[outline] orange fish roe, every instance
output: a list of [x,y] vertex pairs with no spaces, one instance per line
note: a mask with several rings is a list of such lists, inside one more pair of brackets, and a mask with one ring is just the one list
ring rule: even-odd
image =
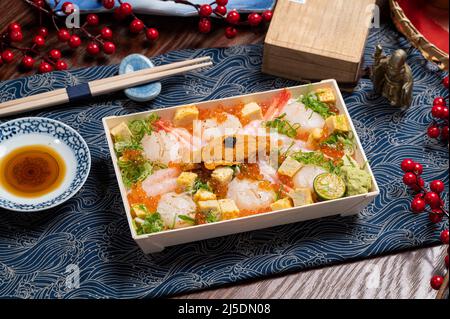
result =
[[292,178],[288,176],[283,175],[279,175],[278,177],[282,185],[285,185],[290,188],[294,188],[294,186]]
[[263,181],[259,182],[259,186],[258,184],[259,189],[268,191],[272,191],[274,188],[272,184],[268,181]]
[[337,143],[337,148],[330,147],[326,145],[321,146],[320,149],[323,154],[334,159],[338,159],[342,158],[345,154],[343,146],[341,143]]
[[264,176],[260,173],[260,169],[258,164],[254,163],[245,163],[240,166],[240,171],[236,176],[237,178],[242,179],[248,178],[249,179],[258,180],[262,180]]
[[238,216],[234,217],[234,218],[238,217],[242,217],[255,215],[264,213],[272,211],[270,208],[263,208],[265,209],[253,210],[240,210],[240,213],[239,211]]
[[310,133],[309,131],[304,131],[306,130],[299,129],[297,132],[296,140],[297,139],[304,141],[307,141],[309,137]]
[[226,113],[236,116],[241,122],[244,125],[241,111],[245,104],[241,103],[239,104],[234,106],[228,107],[221,105],[212,109],[200,109],[199,112],[199,119],[202,120],[210,119],[215,118],[217,119],[218,123],[222,123],[227,120]]
[[157,206],[161,196],[160,195],[153,197],[149,197],[146,193],[141,186],[141,183],[137,183],[139,184],[134,185],[127,196],[129,202],[131,206],[135,204],[144,204],[149,212],[154,212],[157,210]]
[[226,198],[228,190],[228,185],[219,183],[214,180],[210,180],[209,183],[210,187],[211,187],[216,195],[219,199],[223,199]]
[[126,161],[131,161],[138,160],[142,154],[143,153],[139,150],[126,149],[123,153],[122,158]]

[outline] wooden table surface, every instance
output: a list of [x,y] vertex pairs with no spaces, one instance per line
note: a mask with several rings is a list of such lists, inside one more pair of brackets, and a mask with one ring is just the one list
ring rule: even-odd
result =
[[[357,262],[339,265],[271,278],[248,283],[179,296],[176,298],[435,298],[436,292],[430,289],[429,281],[432,275],[444,272],[443,259],[445,255],[445,247],[435,247]],[[75,51],[67,50],[66,45],[58,42],[50,25],[50,35],[47,42],[48,51],[53,48],[62,49],[64,57],[72,68],[93,65],[118,64],[122,57],[132,52],[138,52],[151,57],[171,50],[189,48],[218,47],[262,42],[265,34],[264,30],[241,30],[238,36],[231,41],[223,35],[224,30],[223,26],[217,26],[213,32],[207,35],[199,34],[196,30],[197,19],[184,19],[161,17],[143,17],[144,21],[158,28],[161,36],[157,43],[149,45],[142,35],[130,35],[124,25],[111,26],[115,35],[114,40],[118,48],[116,54],[110,57],[93,59],[84,54],[84,48],[80,47]],[[13,1],[0,0],[0,31],[4,29],[10,22],[17,21],[22,24],[26,41],[30,41],[31,35],[37,29],[39,21],[37,13],[32,10],[22,1]],[[25,72],[17,68],[17,63],[0,66],[0,80],[12,79],[35,73],[36,72]],[[101,21],[109,21],[111,15],[101,15]]]

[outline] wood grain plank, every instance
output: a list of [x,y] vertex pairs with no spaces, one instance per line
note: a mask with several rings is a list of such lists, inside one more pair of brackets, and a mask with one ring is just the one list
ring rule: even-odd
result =
[[269,298],[276,299],[354,299],[358,298],[381,299],[410,299],[415,298],[432,299],[436,297],[437,292],[431,289],[429,282],[431,277],[436,274],[444,275],[445,271],[444,259],[447,247],[442,246],[426,248],[414,251],[371,259],[359,262],[348,263],[271,278],[241,284],[231,287],[227,287],[177,296],[176,298],[196,299],[221,298],[238,299],[242,298],[259,299]]

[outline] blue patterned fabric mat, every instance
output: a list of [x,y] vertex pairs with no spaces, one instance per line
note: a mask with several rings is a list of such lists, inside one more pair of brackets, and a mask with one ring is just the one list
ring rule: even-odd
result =
[[[346,102],[382,192],[374,203],[355,217],[336,217],[299,223],[224,237],[172,247],[154,255],[144,255],[131,238],[103,130],[101,120],[105,116],[131,113],[159,107],[213,99],[295,85],[295,82],[260,74],[262,46],[256,45],[223,49],[185,50],[166,54],[152,59],[157,65],[211,54],[216,64],[213,68],[163,80],[162,94],[155,100],[143,106],[130,101],[120,93],[79,104],[56,107],[23,115],[44,116],[62,121],[79,131],[90,147],[93,159],[91,174],[82,190],[64,205],[48,211],[26,214],[0,210],[0,296],[24,298],[119,298],[158,297],[247,280],[289,271],[295,271],[394,252],[438,243],[439,232],[445,225],[432,225],[425,214],[415,216],[409,210],[410,195],[402,184],[399,164],[403,158],[410,157],[424,164],[426,181],[436,178],[443,179],[448,186],[448,150],[446,145],[426,138],[426,128],[431,121],[430,106],[434,97],[446,93],[440,81],[444,75],[430,63],[426,62],[416,50],[410,50],[408,61],[412,68],[415,80],[413,105],[404,112],[390,107],[384,99],[373,95],[371,81],[362,78],[354,94],[345,94]],[[113,75],[117,72],[117,66],[105,66],[39,75],[0,83],[0,102]],[[365,54],[366,63],[371,63],[374,46],[380,42],[389,53],[399,47],[409,49],[409,44],[390,27],[372,30]],[[79,288],[72,288],[67,283],[72,277],[79,269]]]

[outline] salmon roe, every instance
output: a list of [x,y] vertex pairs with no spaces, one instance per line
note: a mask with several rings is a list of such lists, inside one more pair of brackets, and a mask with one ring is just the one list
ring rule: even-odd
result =
[[130,206],[134,205],[135,204],[144,204],[149,212],[155,212],[157,209],[158,203],[160,199],[160,195],[153,197],[149,197],[143,189],[140,183],[138,183],[132,187],[128,195],[127,196]]
[[242,179],[247,179],[245,178],[256,180],[262,180],[264,176],[260,173],[260,169],[258,164],[254,163],[245,163],[240,166],[240,171],[236,176],[237,178]]

